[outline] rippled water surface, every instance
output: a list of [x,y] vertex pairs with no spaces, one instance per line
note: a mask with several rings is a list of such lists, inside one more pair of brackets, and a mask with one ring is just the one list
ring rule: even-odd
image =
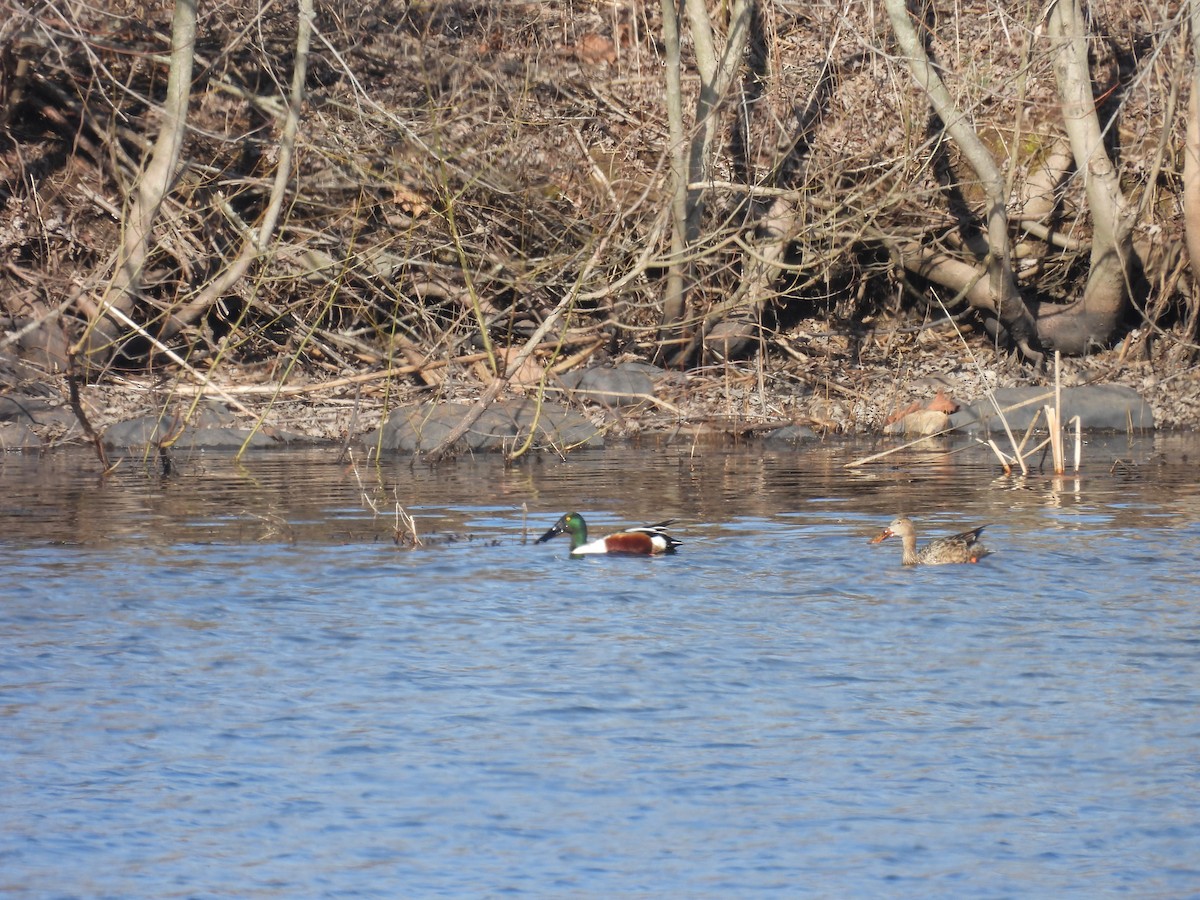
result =
[[[999,478],[992,461],[972,446],[911,451],[853,470],[843,464],[875,448],[622,450],[516,464],[470,458],[440,467],[337,465],[327,455],[186,459],[169,479],[128,464],[103,481],[86,455],[0,459],[0,894],[17,897],[780,896],[851,897],[1200,896],[1200,498],[1193,467],[1200,445],[1167,437],[1092,443],[1080,477]],[[531,542],[569,509],[582,511],[594,530],[677,517],[681,551],[669,559],[568,558],[566,541]],[[898,546],[866,542],[900,510],[915,515],[928,535],[986,522],[993,555],[977,566],[901,569]],[[424,547],[396,546],[397,504],[413,516]]]

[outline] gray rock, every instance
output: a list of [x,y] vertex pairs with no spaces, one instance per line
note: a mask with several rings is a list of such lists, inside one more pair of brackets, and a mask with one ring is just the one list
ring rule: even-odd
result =
[[639,372],[646,375],[653,380],[657,380],[666,375],[672,374],[671,372],[651,363],[637,360],[632,360],[622,363],[614,368],[631,372]]
[[572,449],[585,446],[592,447],[603,446],[603,437],[593,423],[581,414],[557,404],[543,401],[539,406],[532,397],[510,402],[504,406],[512,416],[520,434],[525,435],[536,427],[534,445],[540,448],[555,447],[562,449]]
[[261,430],[252,432],[248,429],[229,427],[203,427],[194,429],[189,427],[172,445],[172,450],[184,452],[201,450],[220,451],[238,451],[244,446],[250,449],[259,449],[280,448],[291,442],[279,436],[274,436]]
[[820,440],[820,436],[811,427],[802,425],[788,425],[771,431],[765,434],[763,440],[766,445],[777,445],[794,446]]
[[471,408],[466,404],[425,402],[415,407],[406,407],[393,411],[381,427],[366,434],[362,440],[368,451],[377,448],[380,452],[411,453],[428,450],[440,444]]
[[104,430],[103,443],[109,448],[125,448],[129,449],[144,448],[151,445],[155,446],[169,435],[173,420],[170,416],[148,415],[116,423]]
[[231,426],[236,420],[234,415],[222,404],[215,401],[208,401],[199,405],[195,411],[189,424],[193,427],[217,428]]
[[[1062,389],[1062,420],[1064,427],[1076,414],[1080,417],[1082,428],[1088,431],[1108,431],[1151,430],[1155,427],[1152,410],[1143,398],[1131,388],[1121,385],[1088,385]],[[1054,393],[1052,388],[1034,387],[996,389],[995,398],[1014,433],[1025,432],[1037,410],[1048,404],[1053,405]],[[1004,432],[1003,423],[989,400],[985,397],[953,414],[950,419],[950,426],[969,433]],[[1044,417],[1039,424],[1044,427]]]
[[[221,408],[203,407],[198,410],[192,421],[171,444],[171,451],[208,451],[237,452],[243,448],[252,449],[280,448],[292,444],[310,442],[303,436],[263,429],[255,430],[230,426],[231,416]],[[175,425],[174,417],[158,414],[154,414],[116,423],[105,430],[102,439],[105,446],[111,449],[120,449],[141,454],[157,448],[160,442],[168,436]]]
[[471,427],[464,439],[469,449],[483,451],[502,450],[507,443],[510,447],[523,431],[514,417],[513,411],[498,403],[486,409]]
[[[551,403],[542,403],[539,411],[535,400],[527,399],[495,404],[485,411],[462,438],[460,449],[481,452],[510,450],[522,445],[532,432],[534,449],[554,447],[568,449],[579,445],[594,446],[603,442],[596,428],[580,414]],[[437,447],[466,416],[472,407],[459,403],[431,403],[395,410],[381,428],[363,435],[362,441],[368,450],[378,448],[381,453],[406,453],[427,452]]]
[[42,440],[25,424],[21,423],[6,422],[0,424],[0,451],[40,450],[43,446]]
[[20,332],[28,326],[32,326],[31,330],[24,332],[16,343],[17,354],[21,360],[34,364],[38,369],[48,372],[67,372],[68,342],[66,334],[57,323],[44,321],[34,324],[34,320],[28,317],[19,317],[12,320],[10,327],[13,332]]
[[654,367],[642,365],[638,366],[626,364],[615,368],[600,367],[574,370],[559,375],[559,382],[576,400],[589,400],[609,406],[633,405],[644,402],[648,396],[654,396],[654,382],[650,372],[658,371]]
[[0,420],[26,423],[41,424],[44,414],[57,408],[57,404],[49,402],[44,399],[15,394],[0,397]]

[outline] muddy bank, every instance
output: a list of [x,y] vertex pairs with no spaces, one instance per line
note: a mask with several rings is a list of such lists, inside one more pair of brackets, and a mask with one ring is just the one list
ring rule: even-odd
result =
[[[814,366],[747,363],[685,373],[666,370],[635,360],[616,360],[547,377],[543,383],[509,384],[454,444],[448,452],[560,452],[639,441],[686,441],[718,436],[796,445],[836,435],[887,434],[900,438],[953,431],[976,433],[1003,427],[990,398],[996,399],[1011,427],[1023,431],[1043,404],[1055,402],[1051,378],[1015,365],[980,368],[969,359],[949,366],[941,355],[907,359],[904,365],[847,366],[835,379]],[[350,447],[362,453],[421,454],[437,450],[474,409],[481,383],[466,377],[448,378],[435,392],[363,374],[336,384],[302,372],[283,384],[265,383],[261,372],[224,370],[221,383],[203,388],[144,377],[115,378],[80,388],[80,410],[112,455],[145,454],[165,445],[177,451],[250,452],[294,446]],[[1116,378],[1110,377],[1115,360],[1097,356],[1063,362],[1060,376],[1064,423],[1077,415],[1084,430],[1117,431],[1195,427],[1200,403],[1195,376],[1156,379],[1151,363],[1122,364]],[[0,360],[5,392],[0,397],[0,444],[7,450],[39,451],[89,442],[71,402],[65,377],[47,375],[16,359]]]

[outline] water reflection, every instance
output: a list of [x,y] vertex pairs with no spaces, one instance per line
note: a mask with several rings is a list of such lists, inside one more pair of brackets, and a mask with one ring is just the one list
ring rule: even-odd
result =
[[[821,896],[1189,896],[1200,891],[1193,855],[1200,828],[1190,808],[1200,709],[1200,618],[1194,560],[1200,547],[1192,442],[1163,437],[1090,444],[1081,475],[999,477],[988,450],[961,445],[914,449],[856,470],[844,464],[879,447],[820,446],[791,453],[739,447],[609,452],[511,465],[482,457],[433,468],[396,461],[377,468],[334,464],[326,455],[184,460],[172,478],[129,467],[101,481],[88,457],[4,458],[0,553],[1,891],[18,896],[482,896],[517,891],[540,896],[721,896],[809,891]],[[680,555],[663,559],[567,559],[566,546],[528,543],[567,510],[580,509],[594,528],[679,517]],[[902,570],[895,547],[865,543],[900,510],[919,518],[927,535],[988,521],[994,555],[976,566]],[[396,503],[416,518],[426,549],[398,549],[392,541]]]
[[177,474],[165,478],[153,467],[128,463],[107,479],[96,476],[94,459],[80,453],[39,458],[11,453],[1,460],[7,493],[0,505],[0,523],[13,539],[60,541],[94,546],[131,541],[169,544],[179,540],[250,541],[388,540],[394,527],[396,505],[413,514],[422,531],[458,534],[491,533],[486,513],[497,513],[491,527],[511,527],[513,511],[523,508],[536,517],[535,529],[570,508],[611,515],[610,524],[640,523],[672,516],[719,527],[732,519],[798,514],[828,518],[852,506],[854,515],[886,520],[902,510],[916,517],[1003,519],[1098,506],[1127,530],[1164,525],[1164,515],[1180,524],[1196,520],[1196,485],[1189,459],[1196,457],[1192,443],[1178,435],[1151,439],[1091,439],[1081,474],[1002,476],[986,448],[965,444],[915,448],[862,468],[845,468],[845,463],[876,448],[824,445],[792,452],[718,448],[581,453],[564,460],[531,459],[509,467],[494,457],[470,458],[434,468],[408,461],[336,463],[328,453],[290,453],[236,461],[218,455],[181,460]]

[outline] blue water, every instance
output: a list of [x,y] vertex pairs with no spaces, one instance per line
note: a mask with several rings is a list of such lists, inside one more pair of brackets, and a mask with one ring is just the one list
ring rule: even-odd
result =
[[[1187,466],[1154,467],[1154,445],[1133,448],[1143,466],[1125,478],[1098,460],[1082,479],[998,479],[986,457],[916,457],[865,470],[842,470],[846,449],[773,455],[755,451],[619,452],[505,466],[493,460],[354,473],[316,458],[192,462],[166,482],[142,470],[100,483],[85,461],[5,464],[0,577],[0,894],[16,897],[745,897],[1180,897],[1200,895],[1200,497]],[[660,559],[568,559],[565,540],[536,546],[531,540],[574,506],[600,526],[679,516],[680,553]],[[994,555],[974,566],[902,570],[897,546],[866,543],[900,509],[919,515],[929,534],[988,521]],[[417,519],[423,548],[399,548],[391,541],[397,499]]]

